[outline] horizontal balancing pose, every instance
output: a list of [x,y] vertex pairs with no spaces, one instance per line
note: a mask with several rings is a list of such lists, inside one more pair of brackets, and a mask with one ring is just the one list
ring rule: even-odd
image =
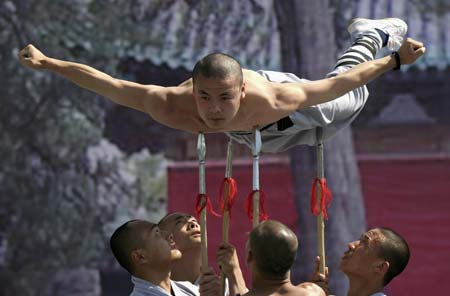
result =
[[[253,139],[252,133],[255,127],[261,130],[262,152],[278,152],[300,144],[316,145],[316,128],[321,127],[323,131],[323,139],[330,137],[339,129],[348,125],[362,109],[367,100],[368,94],[365,84],[387,71],[399,68],[401,64],[412,64],[425,53],[425,47],[421,42],[408,38],[404,39],[408,27],[401,19],[391,19],[378,20],[360,19],[353,20],[348,29],[352,43],[350,47],[338,60],[333,70],[325,79],[314,81],[301,79],[292,74],[269,71],[254,71],[241,68],[240,63],[230,56],[220,53],[214,53],[206,56],[196,63],[192,73],[192,78],[175,87],[163,87],[155,85],[144,85],[114,78],[89,66],[48,57],[31,44],[27,46],[19,52],[20,63],[30,68],[48,70],[64,77],[78,85],[110,99],[116,103],[147,113],[161,124],[180,130],[196,133],[208,133],[225,132],[236,141],[250,146]],[[378,59],[374,58],[379,49],[386,46],[393,54]]]

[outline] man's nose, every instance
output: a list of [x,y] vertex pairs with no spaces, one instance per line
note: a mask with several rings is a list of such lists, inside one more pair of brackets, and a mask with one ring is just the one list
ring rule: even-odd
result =
[[350,242],[348,245],[348,249],[350,250],[354,250],[356,246],[357,241],[352,241],[354,242]]
[[190,221],[188,227],[191,229],[200,228],[199,224],[196,222],[194,221]]
[[216,104],[210,104],[209,108],[209,112],[216,114],[214,113],[220,113],[222,109],[221,109],[220,105]]

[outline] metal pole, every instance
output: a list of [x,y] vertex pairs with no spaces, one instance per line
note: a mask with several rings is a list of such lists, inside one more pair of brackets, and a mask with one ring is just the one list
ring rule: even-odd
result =
[[[198,134],[197,148],[199,163],[199,194],[204,195],[206,194],[205,173],[205,167],[206,147],[205,138],[203,132]],[[208,265],[207,242],[206,210],[207,211],[205,204],[207,199],[203,198],[201,202],[202,209],[200,217],[201,235],[201,244],[202,264],[201,268],[203,272],[207,272],[209,268]]]
[[260,202],[259,187],[259,156],[261,149],[261,135],[259,129],[255,128],[254,132],[255,140],[252,146],[253,162],[253,177],[252,188],[254,192],[252,202],[253,204],[253,229],[259,224],[259,206]]
[[[228,244],[229,240],[229,223],[230,217],[229,210],[227,206],[228,202],[228,196],[231,189],[228,182],[224,188],[223,198],[224,208],[223,216],[222,235],[222,241]],[[232,174],[232,141],[233,140],[229,139],[227,150],[227,160],[226,165],[225,178],[231,178]],[[222,271],[221,276],[221,295],[225,295],[226,276]]]
[[[317,224],[318,246],[318,254],[320,258],[320,262],[319,269],[320,273],[325,273],[325,268],[326,264],[325,259],[325,251],[324,228],[325,228],[324,219],[322,211],[322,197],[321,186],[316,186],[317,204],[319,208],[319,213],[317,217]],[[322,129],[318,127],[317,132],[317,137],[318,141],[317,148],[317,179],[324,179],[324,156],[322,138]]]

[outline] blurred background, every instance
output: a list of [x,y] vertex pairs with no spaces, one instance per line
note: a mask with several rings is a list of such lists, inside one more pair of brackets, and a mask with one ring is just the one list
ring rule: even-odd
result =
[[[145,114],[115,105],[48,72],[34,71],[21,67],[16,56],[19,50],[30,42],[48,56],[88,64],[113,76],[146,84],[175,85],[187,79],[195,62],[207,53],[221,51],[236,57],[245,68],[285,71],[310,79],[320,79],[332,68],[337,56],[350,44],[346,26],[353,17],[381,18],[390,16],[401,17],[410,25],[408,35],[425,43],[428,52],[418,63],[384,75],[369,85],[371,95],[365,108],[353,124],[325,143],[325,174],[334,197],[326,224],[327,264],[330,268],[332,291],[337,295],[345,295],[348,283],[338,269],[339,259],[349,243],[370,227],[387,226],[401,233],[410,244],[412,255],[408,268],[386,288],[389,295],[445,295],[450,286],[445,276],[450,272],[450,195],[447,186],[450,173],[450,0],[415,1],[399,0],[251,0],[247,1],[137,0],[74,0],[68,1],[17,0],[0,2],[0,241],[0,295],[128,295],[130,287],[129,275],[117,265],[109,250],[108,241],[113,229],[133,217],[157,221],[170,210],[193,212],[197,190],[196,136],[162,126]],[[267,194],[266,207],[270,218],[277,219],[296,230],[300,241],[299,255],[292,276],[294,282],[306,281],[311,272],[317,244],[315,220],[308,211],[311,185],[316,173],[315,147],[300,146],[285,153],[261,155],[261,187]],[[234,147],[234,176],[238,184],[238,200],[233,212],[230,239],[238,248],[242,265],[248,279],[242,250],[246,232],[252,228],[243,209],[244,200],[251,188],[251,150],[236,143]],[[219,188],[224,172],[227,138],[221,134],[207,135],[207,189],[216,207]],[[212,217],[208,219],[209,249],[212,266],[221,230],[220,219]]]

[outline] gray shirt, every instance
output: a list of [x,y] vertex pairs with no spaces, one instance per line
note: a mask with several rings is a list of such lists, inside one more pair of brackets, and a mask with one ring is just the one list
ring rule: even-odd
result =
[[[130,296],[170,296],[172,295],[160,287],[148,281],[132,276],[131,279],[134,285],[134,288]],[[171,281],[171,288],[174,296],[198,296],[199,292],[198,287],[187,281]]]

